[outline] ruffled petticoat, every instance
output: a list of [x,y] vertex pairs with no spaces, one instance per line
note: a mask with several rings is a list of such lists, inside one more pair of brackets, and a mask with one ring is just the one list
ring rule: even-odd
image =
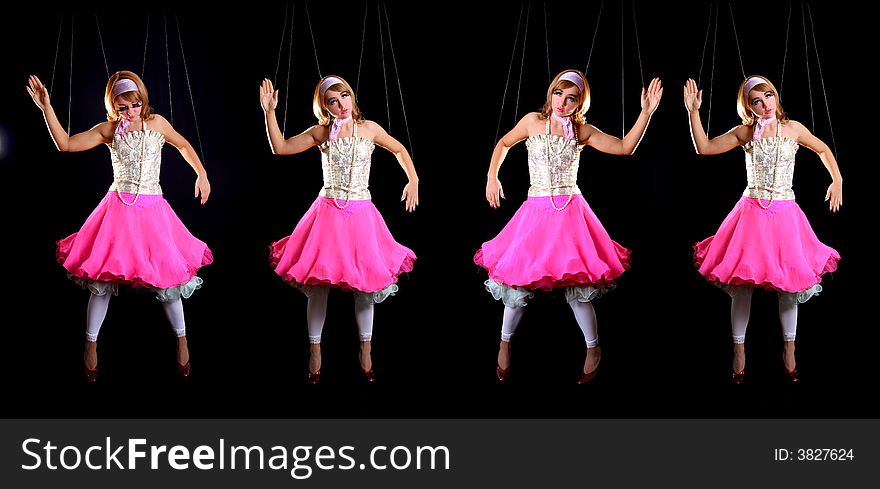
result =
[[773,201],[768,209],[762,208],[756,199],[743,196],[722,223],[716,234],[694,245],[694,261],[700,272],[706,279],[730,292],[733,286],[750,286],[774,290],[792,295],[800,304],[822,290],[820,283],[822,274],[836,270],[840,256],[835,250],[819,241],[801,209],[794,200]]
[[[352,290],[364,293],[356,296],[374,303],[379,303],[398,290],[396,283],[400,274],[411,271],[416,257],[413,251],[395,241],[383,219],[371,200],[351,200],[344,209],[338,208],[332,198],[318,197],[297,224],[291,235],[270,245],[270,264],[281,278],[308,295],[313,286],[326,286]],[[341,206],[346,201],[340,200]]]
[[[189,297],[202,285],[202,279],[196,276],[197,269],[213,262],[212,253],[205,243],[193,237],[161,195],[140,195],[133,206],[123,204],[115,192],[108,192],[77,233],[71,235],[57,242],[56,258],[68,272],[68,276],[78,284],[98,295],[117,294],[119,283],[152,289],[161,302]],[[122,198],[127,202],[135,201],[135,195],[122,192]]]
[[[511,306],[523,306],[536,289],[549,290],[566,287],[566,300],[590,301],[614,287],[614,282],[630,265],[630,251],[612,240],[581,194],[575,194],[563,211],[557,211],[551,203],[551,197],[529,197],[495,238],[484,243],[474,256],[474,262],[488,271],[490,280],[486,281],[486,289],[496,298]],[[558,208],[562,208],[569,196],[556,196],[554,202]]]

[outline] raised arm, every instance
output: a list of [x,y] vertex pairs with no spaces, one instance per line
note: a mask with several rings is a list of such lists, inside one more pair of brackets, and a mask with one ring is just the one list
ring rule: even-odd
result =
[[826,192],[825,200],[829,202],[829,209],[833,212],[837,212],[843,204],[842,195],[842,176],[836,160],[831,150],[826,143],[814,135],[804,126],[798,122],[793,120],[789,122],[796,133],[798,144],[808,148],[817,154],[832,178],[832,182],[829,186]]
[[112,140],[113,126],[110,122],[101,123],[84,132],[69,136],[60,123],[50,102],[49,92],[37,76],[31,75],[28,80],[29,84],[26,88],[28,93],[42,113],[51,137],[57,149],[62,152],[71,152],[84,151],[95,147],[103,143],[108,143]]
[[688,79],[684,87],[684,103],[689,115],[689,120],[692,139],[696,152],[702,155],[710,155],[723,153],[746,143],[749,137],[749,128],[743,125],[738,126],[725,133],[710,140],[703,128],[699,112],[702,100],[702,90],[698,90],[696,83],[693,79]]
[[203,165],[193,147],[183,136],[179,134],[165,118],[159,115],[155,115],[151,121],[151,125],[150,129],[155,130],[163,135],[166,141],[176,148],[184,159],[193,169],[197,176],[194,196],[197,197],[201,196],[200,204],[205,204],[209,197],[211,189],[206,170]]
[[266,131],[273,154],[282,155],[287,155],[299,153],[319,144],[321,140],[318,137],[319,128],[314,126],[291,138],[285,139],[278,124],[275,112],[278,101],[278,91],[274,89],[271,80],[264,79],[260,88],[260,102],[265,114]]
[[375,132],[374,143],[392,153],[395,157],[407,176],[408,182],[403,191],[401,201],[405,201],[405,209],[410,212],[414,211],[419,203],[418,186],[419,180],[411,158],[407,150],[401,143],[391,136],[380,126],[374,122],[368,121],[371,130]]
[[538,119],[538,113],[529,113],[521,119],[513,129],[502,137],[495,146],[490,162],[487,178],[486,196],[487,200],[492,208],[498,208],[500,205],[500,199],[504,197],[503,189],[498,176],[501,165],[506,157],[507,153],[510,148],[528,137],[528,127]]
[[651,116],[658,106],[663,92],[662,85],[659,78],[654,78],[647,89],[642,88],[640,100],[642,111],[630,131],[621,139],[603,132],[591,125],[587,124],[579,127],[578,138],[582,143],[605,153],[617,155],[630,155],[634,153],[644,134],[650,120]]

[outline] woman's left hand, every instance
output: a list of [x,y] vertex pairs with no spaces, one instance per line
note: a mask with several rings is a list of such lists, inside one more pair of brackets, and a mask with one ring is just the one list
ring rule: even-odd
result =
[[828,189],[826,193],[825,200],[827,202],[829,202],[829,209],[833,212],[837,212],[843,204],[842,195],[842,182],[832,182]]
[[643,113],[650,115],[657,109],[663,92],[662,84],[659,78],[653,78],[647,89],[643,88],[641,94],[641,100],[640,100]]
[[201,196],[201,200],[200,203],[204,205],[207,201],[209,197],[211,190],[210,184],[206,175],[199,175],[195,183],[195,198]]
[[419,202],[418,193],[418,182],[410,181],[405,187],[402,194],[401,201],[406,201],[405,206],[406,210],[410,212],[414,211],[417,206]]

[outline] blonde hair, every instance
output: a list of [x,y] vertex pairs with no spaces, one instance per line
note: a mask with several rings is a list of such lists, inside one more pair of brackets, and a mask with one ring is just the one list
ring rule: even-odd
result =
[[[144,83],[138,75],[130,71],[124,70],[117,72],[110,76],[105,91],[104,102],[108,121],[116,122],[121,118],[116,107],[115,98],[120,98],[128,102],[140,102],[142,105],[140,116],[141,120],[149,120],[153,118],[152,111],[148,99],[148,93]],[[121,79],[129,79],[134,82],[139,91],[131,91],[120,94],[116,97],[113,97],[112,92],[116,82]]]
[[553,111],[552,104],[553,91],[567,89],[572,87],[579,88],[576,84],[568,80],[560,80],[561,76],[569,72],[577,74],[583,80],[584,88],[579,94],[578,105],[571,116],[572,121],[578,124],[586,124],[585,115],[589,108],[590,104],[590,88],[584,74],[577,70],[570,69],[560,72],[551,82],[547,91],[546,99],[541,111],[541,120],[549,118]]
[[743,124],[750,127],[757,123],[758,118],[750,107],[751,105],[748,97],[748,93],[744,93],[746,84],[750,78],[756,77],[765,81],[757,84],[750,90],[757,90],[763,92],[771,92],[776,99],[776,118],[781,124],[789,121],[779,99],[778,92],[773,84],[765,77],[758,75],[752,75],[745,78],[739,87],[737,98],[737,112],[741,119]]
[[[354,121],[361,122],[365,119],[359,109],[354,92],[350,85],[341,77],[337,75],[328,75],[321,78],[315,88],[313,95],[313,112],[318,120],[320,125],[328,126],[333,119],[333,115],[331,114],[324,101],[324,95],[327,90],[342,92],[346,91],[350,94],[352,101],[351,115]],[[322,84],[326,79],[331,77],[339,79],[342,83],[336,83],[330,86],[322,93],[320,89]]]

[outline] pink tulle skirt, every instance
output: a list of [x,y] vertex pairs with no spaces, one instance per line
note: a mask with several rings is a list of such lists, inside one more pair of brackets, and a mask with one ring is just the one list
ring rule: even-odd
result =
[[[507,286],[547,290],[569,286],[608,286],[630,266],[630,251],[612,240],[583,197],[579,194],[574,196],[568,206],[561,212],[553,208],[549,197],[529,197],[495,238],[484,243],[474,256],[474,262],[487,270],[491,279]],[[565,203],[567,196],[556,196],[554,201],[559,208]]]
[[798,292],[805,291],[821,281],[823,273],[835,271],[840,257],[837,252],[819,241],[801,209],[794,200],[774,201],[768,210],[761,208],[756,199],[743,196],[722,223],[716,234],[694,245],[694,260],[700,274],[716,284],[729,285],[747,285],[787,292]]
[[297,224],[291,235],[270,245],[270,264],[278,275],[287,282],[302,285],[319,285],[336,287],[364,292],[378,292],[395,283],[399,274],[411,271],[416,257],[413,251],[395,241],[381,215],[370,200],[350,201],[346,209],[339,209],[330,198],[318,197]]
[[[124,283],[140,287],[159,288],[173,288],[189,282],[199,268],[213,262],[212,253],[205,243],[197,239],[188,231],[162,195],[140,195],[133,206],[123,205],[115,192],[109,192],[87,219],[79,231],[57,242],[56,257],[72,277],[91,281]],[[122,193],[125,202],[132,202],[136,196],[132,194]]]

